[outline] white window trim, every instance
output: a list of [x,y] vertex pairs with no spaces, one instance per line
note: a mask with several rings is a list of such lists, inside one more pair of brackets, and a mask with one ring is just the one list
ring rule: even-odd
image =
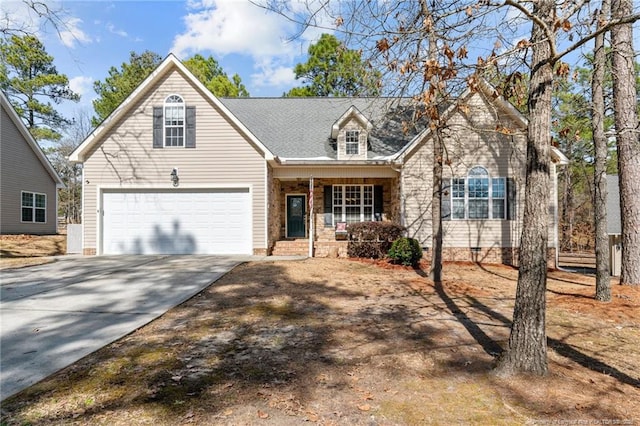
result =
[[[345,130],[345,155],[360,155],[360,130]],[[349,152],[349,147],[353,148],[355,144],[355,152]],[[354,140],[350,140],[350,136],[355,138],[355,142]]]
[[[166,97],[163,106],[163,116],[162,120],[163,132],[163,148],[184,148],[186,145],[186,107],[184,99],[181,95],[177,94],[171,94]],[[180,106],[182,111],[182,125],[166,125],[166,110],[168,106],[173,107]],[[182,139],[180,145],[167,145],[167,128],[175,129],[182,128]],[[167,102],[170,98],[175,97],[179,98],[182,102]]]
[[[21,204],[20,211],[20,215],[21,223],[36,223],[47,224],[47,194],[43,193],[36,192],[30,191],[21,191],[20,206]],[[23,220],[22,211],[25,208],[32,208],[32,221],[27,221]],[[31,194],[32,198],[33,206],[29,207],[23,205],[23,194]],[[44,207],[36,207],[36,203],[35,198],[36,195],[40,195],[44,196]],[[44,221],[40,222],[36,220],[36,210],[44,210]]]
[[[450,195],[449,199],[450,207],[450,216],[452,221],[475,221],[498,220],[507,220],[508,215],[507,208],[507,197],[508,199],[506,177],[493,177],[488,171],[488,169],[482,166],[475,166],[471,168],[469,173],[463,177],[452,177],[450,180]],[[487,173],[486,178],[488,181],[488,198],[472,198],[475,199],[486,199],[488,203],[488,218],[469,218],[469,206],[470,202],[469,191],[469,178],[478,176],[471,176],[470,171],[476,168],[482,168]],[[454,197],[453,184],[454,179],[464,179],[464,198]],[[495,178],[502,181],[504,190],[502,198],[493,198],[493,182]],[[493,201],[502,199],[503,205],[503,218],[493,218]],[[459,200],[463,199],[464,207],[464,218],[454,217],[454,199]]]
[[[375,205],[375,194],[374,185],[362,184],[346,184],[342,185],[332,185],[332,206],[333,226],[335,226],[336,222],[347,222],[346,211],[346,207],[360,207],[360,218],[359,222],[371,221],[375,221],[374,203]],[[345,202],[346,187],[360,187],[360,205],[347,205]],[[371,204],[365,204],[364,189],[366,187],[371,188]],[[336,187],[340,187],[342,196],[342,204],[336,205],[335,202]],[[365,217],[365,207],[371,207],[371,217]],[[340,218],[336,218],[335,210],[338,206],[341,210]]]

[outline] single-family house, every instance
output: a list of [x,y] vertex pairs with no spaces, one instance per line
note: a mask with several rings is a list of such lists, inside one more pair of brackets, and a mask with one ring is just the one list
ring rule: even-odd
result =
[[609,267],[610,275],[615,276],[620,276],[621,272],[622,254],[622,237],[621,214],[619,183],[619,179],[618,175],[607,175],[607,201],[606,205],[607,217],[607,230],[609,245]]
[[[413,126],[407,109],[390,98],[217,98],[212,94],[172,54],[71,154],[71,160],[83,163],[83,198],[84,254],[184,253],[237,254],[308,253],[307,246],[317,256],[346,252],[346,242],[336,239],[335,224],[377,220],[395,221],[407,227],[408,233],[428,248],[431,244],[431,211],[433,154],[432,129]],[[443,207],[445,259],[516,263],[522,219],[526,119],[487,84],[480,81],[476,90],[468,91],[444,112],[448,125],[442,132],[446,147]],[[567,158],[554,148],[552,169]],[[552,258],[557,238],[549,238]],[[549,207],[554,218],[555,202]]]
[[8,100],[4,93],[0,92],[1,115],[0,122],[0,234],[55,234],[57,230],[57,189],[64,187],[63,182]]

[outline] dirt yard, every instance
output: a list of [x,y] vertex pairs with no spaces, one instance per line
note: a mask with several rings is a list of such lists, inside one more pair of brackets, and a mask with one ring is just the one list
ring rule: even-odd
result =
[[0,235],[0,269],[23,267],[46,263],[53,261],[52,256],[62,255],[66,253],[66,235],[48,235],[44,236],[26,235]]
[[595,303],[593,278],[564,272],[553,272],[549,281],[547,326],[550,369],[548,377],[497,378],[492,372],[493,361],[507,340],[518,271],[497,265],[446,264],[444,284],[438,287],[424,277],[424,271],[364,261],[313,259],[302,261],[242,264],[205,291],[146,326],[2,403],[2,424],[157,425],[295,425],[311,423],[329,425],[504,424],[640,424],[640,289],[614,285],[612,304]]

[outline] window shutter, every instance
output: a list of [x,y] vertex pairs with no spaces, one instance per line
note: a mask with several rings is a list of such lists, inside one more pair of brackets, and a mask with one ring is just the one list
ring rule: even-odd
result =
[[513,178],[506,178],[507,200],[507,220],[516,220],[516,186],[515,182]]
[[186,106],[186,135],[185,148],[196,148],[196,106]]
[[374,188],[374,217],[376,221],[382,221],[383,209],[383,185],[375,185]]
[[163,107],[153,107],[153,148],[163,148]]
[[442,178],[441,203],[441,217],[442,221],[447,221],[451,220],[451,179]]
[[329,227],[333,226],[333,200],[332,185],[324,185],[324,226]]

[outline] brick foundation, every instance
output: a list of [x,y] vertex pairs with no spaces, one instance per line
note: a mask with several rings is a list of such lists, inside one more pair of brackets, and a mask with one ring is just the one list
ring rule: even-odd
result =
[[94,248],[83,248],[83,255],[89,256],[93,256],[96,255],[96,249]]
[[[479,263],[486,263],[503,264],[518,267],[519,247],[489,248],[479,248],[475,249],[467,248],[457,248],[447,247],[443,249],[443,261],[459,261]],[[547,264],[548,268],[553,269],[557,268],[555,256],[556,251],[555,248],[548,248],[547,253]],[[430,257],[429,249],[424,251],[423,255],[426,259]]]
[[[443,248],[443,262],[460,261],[478,263],[485,263],[502,264],[517,267],[519,248],[479,248],[478,250],[467,248],[450,248]],[[347,257],[347,241],[317,241],[314,246],[314,253],[315,257]],[[548,248],[548,268],[552,269],[556,269],[555,254],[555,248]],[[423,257],[427,259],[431,258],[430,249],[423,251]]]

